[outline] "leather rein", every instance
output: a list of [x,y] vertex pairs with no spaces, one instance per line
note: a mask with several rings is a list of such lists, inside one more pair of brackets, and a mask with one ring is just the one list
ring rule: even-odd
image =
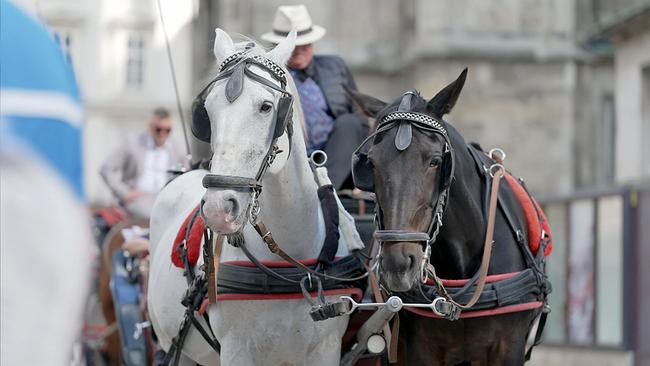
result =
[[[496,162],[487,169],[486,173],[491,177],[491,184],[488,213],[488,219],[487,223],[481,263],[479,269],[466,286],[472,285],[477,274],[478,275],[477,284],[474,292],[469,301],[465,304],[460,304],[451,297],[445,287],[442,280],[438,277],[432,264],[428,264],[426,270],[427,274],[432,278],[442,296],[445,301],[441,304],[444,316],[451,320],[456,320],[460,315],[460,310],[467,310],[476,304],[480,297],[486,284],[492,248],[499,188],[500,182],[504,174],[503,160],[506,154],[500,149],[492,149],[489,153],[489,157]],[[426,278],[422,278],[423,282],[426,282]]]

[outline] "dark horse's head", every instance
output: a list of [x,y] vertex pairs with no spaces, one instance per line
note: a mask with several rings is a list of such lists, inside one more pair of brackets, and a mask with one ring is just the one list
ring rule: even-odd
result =
[[431,99],[427,101],[416,92],[408,92],[390,104],[354,91],[349,91],[351,96],[367,115],[376,119],[378,126],[369,147],[362,145],[353,159],[353,174],[357,187],[364,190],[375,191],[379,212],[380,229],[375,234],[376,239],[383,243],[380,266],[384,283],[390,290],[399,292],[411,289],[422,277],[429,259],[429,246],[435,238],[449,194],[448,189],[453,177],[454,155],[442,116],[450,112],[455,104],[464,84],[467,72],[466,68],[456,80],[443,89]]

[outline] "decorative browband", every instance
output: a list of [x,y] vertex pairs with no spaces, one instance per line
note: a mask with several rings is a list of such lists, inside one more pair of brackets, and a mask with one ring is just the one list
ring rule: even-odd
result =
[[424,124],[445,135],[447,134],[446,130],[441,123],[432,117],[427,115],[415,112],[392,112],[384,117],[381,121],[381,125],[382,124],[398,120],[406,120],[417,123]]
[[227,66],[234,61],[237,60],[241,59],[248,51],[249,50],[243,50],[245,51],[240,51],[233,54],[229,56],[221,63],[219,68],[219,72],[222,72],[226,67]]
[[277,64],[271,60],[261,55],[257,55],[246,57],[248,50],[244,50],[233,54],[225,59],[221,64],[219,70],[219,74],[225,70],[232,64],[240,61],[245,58],[248,62],[260,65],[269,71],[279,80],[286,82],[286,74],[282,68]]

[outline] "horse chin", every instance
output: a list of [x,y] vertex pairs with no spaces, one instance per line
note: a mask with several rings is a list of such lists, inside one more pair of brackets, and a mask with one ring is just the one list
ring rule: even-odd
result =
[[411,290],[414,286],[416,282],[416,274],[410,272],[382,272],[382,281],[390,291],[397,292],[405,292]]

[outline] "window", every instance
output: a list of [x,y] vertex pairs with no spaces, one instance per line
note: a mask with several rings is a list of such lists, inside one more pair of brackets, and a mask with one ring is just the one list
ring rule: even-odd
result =
[[144,58],[145,50],[144,37],[140,34],[133,34],[128,37],[127,52],[126,77],[126,87],[134,89],[141,89],[144,82]]

